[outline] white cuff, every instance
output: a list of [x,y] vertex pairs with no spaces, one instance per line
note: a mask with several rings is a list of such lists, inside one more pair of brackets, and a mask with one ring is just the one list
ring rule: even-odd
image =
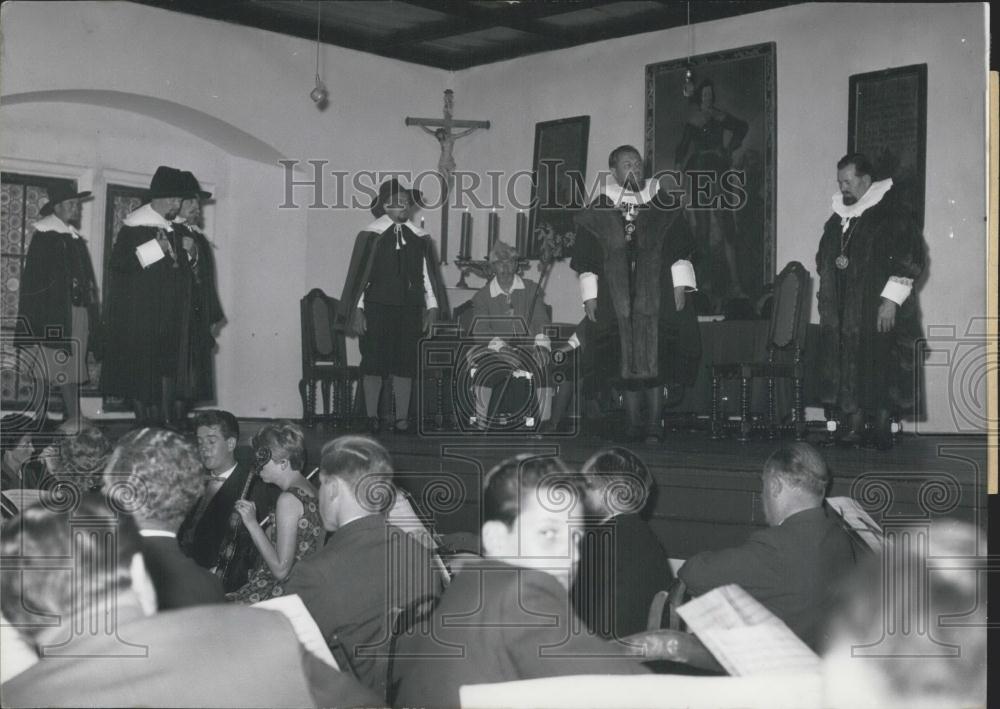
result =
[[427,266],[427,262],[425,258],[423,264],[424,286],[424,293],[425,307],[428,309],[438,308],[438,303],[434,294],[433,288]]
[[904,301],[908,298],[912,290],[913,280],[908,278],[894,276],[890,276],[883,289],[880,295],[898,305],[902,305]]
[[358,302],[355,307],[359,309],[364,309],[365,300],[364,299],[364,292],[362,291]]
[[540,333],[535,336],[534,341],[536,346],[551,350],[551,342],[549,337],[543,333]]
[[494,337],[488,345],[489,349],[495,352],[499,352],[505,345],[505,343],[502,339],[498,337]]
[[696,278],[692,263],[687,260],[682,259],[673,263],[671,267],[671,273],[674,287],[683,286],[686,290],[693,291],[697,290]]
[[575,331],[571,336],[567,342],[568,346],[573,350],[577,349],[580,345],[580,341]]
[[598,292],[598,278],[597,274],[590,272],[579,273],[578,279],[581,293],[581,299],[584,303],[589,300],[597,298]]

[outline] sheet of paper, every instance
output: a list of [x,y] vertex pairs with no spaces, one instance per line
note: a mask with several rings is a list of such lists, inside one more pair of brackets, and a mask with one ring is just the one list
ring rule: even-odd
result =
[[254,604],[250,607],[280,612],[286,616],[303,646],[324,662],[335,669],[340,670],[318,626],[301,599],[298,595],[292,594],[271,599]]
[[849,497],[826,497],[826,502],[838,513],[872,551],[881,552],[883,547],[883,534],[879,525],[855,500]]
[[136,247],[136,254],[142,267],[146,268],[162,259],[166,256],[156,239],[152,239]]

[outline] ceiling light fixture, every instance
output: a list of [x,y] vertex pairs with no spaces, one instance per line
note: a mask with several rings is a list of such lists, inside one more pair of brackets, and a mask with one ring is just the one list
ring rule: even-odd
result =
[[311,99],[316,105],[318,109],[323,110],[328,104],[329,93],[325,85],[320,76],[320,41],[321,19],[321,9],[322,3],[317,0],[317,27],[316,50],[316,62],[315,85],[309,95]]

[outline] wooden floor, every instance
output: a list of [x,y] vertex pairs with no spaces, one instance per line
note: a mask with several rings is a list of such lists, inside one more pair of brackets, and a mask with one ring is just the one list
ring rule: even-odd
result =
[[[754,527],[765,524],[759,498],[759,475],[765,459],[781,442],[762,440],[744,444],[731,439],[715,441],[702,431],[671,432],[660,446],[632,446],[650,468],[659,487],[651,522],[673,558],[685,558],[696,551],[727,546],[740,542]],[[950,516],[985,525],[986,493],[986,437],[966,436],[922,436],[901,434],[897,446],[889,451],[822,447],[833,475],[832,495],[849,495],[861,503],[877,521],[932,518]],[[579,465],[600,448],[615,444],[601,437],[582,435],[548,438],[522,436],[446,435],[392,435],[379,436],[393,456],[398,478],[436,522],[440,532],[478,531],[481,480],[490,467],[503,458],[521,452],[556,453],[572,465]],[[309,469],[318,464],[322,443],[344,432],[318,424],[307,428]],[[242,423],[244,442],[262,423],[257,420]],[[820,446],[826,434],[817,431],[809,436],[812,442]]]

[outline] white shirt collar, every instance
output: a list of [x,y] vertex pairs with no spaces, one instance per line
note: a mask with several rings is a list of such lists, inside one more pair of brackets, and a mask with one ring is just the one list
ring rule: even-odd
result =
[[[500,286],[496,277],[494,277],[490,282],[490,294],[494,299],[504,293],[503,289]],[[523,281],[519,276],[515,274],[510,292],[511,293],[517,290],[520,290],[525,288]]]
[[122,224],[132,227],[139,227],[144,226],[160,228],[169,231],[173,231],[172,224],[152,208],[151,204],[147,204],[143,205],[125,217]]
[[170,222],[174,225],[180,225],[184,226],[189,230],[200,234],[202,232],[201,228],[194,224],[189,223],[185,220],[179,217],[176,217]]
[[[393,227],[395,223],[388,215],[383,215],[367,226],[365,231],[381,234]],[[413,223],[414,222],[410,220],[402,224],[407,227],[415,234],[419,236],[427,236],[427,232]]]
[[235,464],[227,470],[220,473],[210,473],[213,478],[229,479],[227,478],[233,473],[237,466],[237,464]]
[[842,223],[849,219],[861,216],[867,209],[878,204],[893,185],[892,178],[873,182],[865,193],[858,201],[851,205],[844,204],[842,193],[838,192],[832,196],[832,210],[841,217]]
[[164,530],[148,529],[140,529],[139,532],[140,536],[145,537],[156,537],[177,538],[177,533]]
[[638,192],[627,190],[616,182],[609,182],[605,183],[602,192],[613,202],[616,207],[621,204],[646,204],[654,198],[658,190],[658,181],[654,179],[646,180],[642,189]]
[[36,231],[51,231],[61,233],[69,234],[76,238],[81,238],[79,232],[71,225],[67,224],[54,214],[51,214],[34,223],[34,227]]

